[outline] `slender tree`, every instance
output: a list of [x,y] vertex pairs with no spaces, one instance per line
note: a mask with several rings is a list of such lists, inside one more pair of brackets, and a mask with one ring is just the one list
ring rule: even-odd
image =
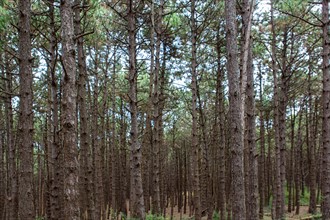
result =
[[322,125],[323,129],[322,136],[323,155],[322,162],[322,219],[326,220],[330,219],[330,107],[330,83],[329,58],[330,50],[329,27],[329,0],[322,0],[322,24],[323,50],[322,55],[323,61],[322,65],[323,79],[323,91],[322,95],[323,101],[323,120]]
[[[79,127],[81,148],[79,153],[80,155],[79,160],[80,166],[79,175],[79,179],[80,207],[80,211],[84,219],[88,219],[92,218],[93,214],[94,206],[93,202],[91,180],[91,167],[89,155],[90,149],[90,139],[88,123],[88,116],[87,105],[86,101],[87,97],[86,91],[87,71],[86,58],[84,48],[84,37],[77,38],[77,47],[78,77],[78,82],[77,100],[79,112],[79,119],[80,125]],[[81,12],[81,3],[85,3],[85,1],[75,0],[76,7],[74,13],[75,13],[74,26],[76,36],[82,34],[81,23],[82,23]]]
[[20,162],[19,171],[19,218],[24,219],[31,220],[35,218],[34,194],[33,189],[33,113],[32,109],[33,101],[33,95],[32,86],[33,82],[31,48],[31,28],[30,24],[31,10],[31,1],[20,0],[18,5],[19,13],[19,65],[20,85],[19,132],[19,158]]
[[192,168],[194,187],[194,206],[195,210],[194,211],[196,220],[200,220],[202,212],[201,207],[200,179],[199,156],[200,153],[198,140],[197,119],[197,30],[195,14],[196,12],[195,4],[195,0],[191,0],[191,25],[192,42],[191,55],[192,56],[191,63],[191,76],[192,106],[192,138],[191,142],[193,151],[192,164],[191,163]]
[[[260,127],[260,145],[259,166],[258,165],[259,182],[258,186],[259,192],[259,218],[262,219],[264,213],[263,209],[265,204],[265,195],[266,189],[265,191],[266,186],[265,181],[266,181],[265,174],[265,131],[264,112],[264,108],[260,107],[259,113]],[[263,88],[262,79],[262,75],[260,72],[259,89],[259,100],[261,104],[261,106],[263,105]]]
[[78,170],[79,164],[78,159],[76,130],[77,126],[76,111],[76,98],[77,100],[76,81],[75,46],[74,41],[75,37],[74,32],[74,15],[73,10],[74,0],[63,0],[60,5],[61,23],[62,51],[63,81],[63,95],[61,105],[62,114],[61,115],[64,162],[63,166],[64,186],[64,211],[65,219],[69,219],[76,220],[80,219],[78,179],[79,175]]
[[[5,52],[4,57],[5,60],[4,65],[4,75],[6,79],[4,87],[7,94],[4,99],[5,115],[6,121],[5,119],[6,129],[5,127],[6,133],[7,153],[6,157],[7,163],[7,179],[6,202],[6,217],[10,219],[18,219],[18,202],[17,171],[17,163],[16,165],[17,157],[17,151],[14,138],[14,111],[12,103],[13,97],[13,77],[12,70],[10,62],[9,54]],[[3,49],[7,49],[6,47]]]
[[130,156],[131,182],[130,187],[131,191],[130,204],[130,208],[132,217],[137,217],[141,219],[145,219],[145,210],[143,192],[142,184],[141,163],[142,158],[141,157],[142,154],[141,149],[141,144],[138,139],[139,137],[137,116],[138,112],[137,87],[137,78],[138,74],[136,64],[136,35],[137,31],[136,18],[136,13],[137,3],[133,0],[127,0],[127,9],[128,33],[129,43],[128,47],[129,63],[129,71],[128,75],[129,85],[129,91],[128,93],[131,118],[130,143]]
[[[155,53],[155,66],[153,72],[154,76],[152,77],[153,81],[153,120],[154,128],[152,138],[153,136],[153,163],[154,161],[153,168],[153,204],[152,211],[157,214],[160,214],[160,169],[160,158],[161,136],[161,102],[160,95],[161,91],[160,78],[160,68],[161,60],[160,58],[162,34],[163,30],[162,29],[162,22],[164,2],[165,1],[161,0],[158,11],[156,16],[152,14],[152,28],[153,28],[152,32],[155,32],[156,36]],[[155,16],[157,19],[154,20]]]
[[[4,157],[5,153],[4,142],[4,132],[1,132],[0,135],[0,176],[5,177],[5,162]],[[5,178],[1,178],[0,181],[0,216],[4,216],[5,212],[5,186],[6,180]],[[5,118],[3,112],[3,104],[1,101],[0,106],[0,122],[3,126],[5,123]],[[3,130],[5,128],[1,126]]]
[[242,124],[243,118],[241,100],[242,102],[239,84],[239,76],[238,53],[237,41],[236,12],[236,0],[226,0],[225,3],[226,25],[227,51],[227,65],[229,88],[229,114],[230,119],[229,124],[230,128],[230,142],[232,155],[232,175],[233,199],[232,203],[233,207],[233,220],[246,220],[245,205],[244,174],[243,173],[243,129]]

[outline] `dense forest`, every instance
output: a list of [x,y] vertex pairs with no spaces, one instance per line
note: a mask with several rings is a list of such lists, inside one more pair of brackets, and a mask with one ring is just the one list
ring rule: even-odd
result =
[[330,220],[330,77],[329,0],[69,0],[0,0],[0,220],[35,220],[186,219],[254,220],[261,219],[317,219]]

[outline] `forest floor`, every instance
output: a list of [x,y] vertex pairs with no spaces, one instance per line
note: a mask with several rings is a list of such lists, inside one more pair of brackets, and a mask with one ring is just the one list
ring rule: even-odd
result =
[[[312,215],[308,213],[308,211],[309,207],[307,206],[300,206],[300,211],[298,216],[297,214],[296,216],[295,211],[288,213],[287,211],[286,216],[286,220],[291,220],[310,219],[307,217],[311,217]],[[270,211],[268,212],[266,212],[264,216],[264,220],[271,220],[271,215]],[[319,209],[318,211],[320,211]]]
[[[287,213],[286,214],[286,220],[298,220],[306,218],[311,216],[312,215],[308,213],[308,206],[300,206],[300,213],[299,215],[295,215],[295,212]],[[175,207],[173,215],[173,219],[176,220],[181,220],[179,219],[186,220],[191,219],[188,214],[182,214],[181,218],[180,219],[180,214],[181,213],[177,212],[177,207]],[[264,220],[271,220],[271,215],[270,210],[267,210],[265,211]],[[171,212],[170,214],[171,209],[169,208],[167,208],[166,213],[166,219],[169,219]],[[201,219],[206,220],[207,218],[206,216]]]
[[[286,216],[286,220],[296,220],[307,219],[305,220],[314,219],[309,217],[313,216],[307,212],[309,207],[305,205],[301,205],[300,208],[300,212],[298,216],[297,214],[296,216],[295,211],[288,213],[287,211]],[[193,218],[187,213],[189,213],[188,209],[186,214],[185,214],[178,212],[178,207],[176,206],[173,211],[173,220],[192,220]],[[149,215],[149,219],[147,216],[147,219],[160,220],[170,220],[171,212],[171,208],[166,208],[166,214],[165,218],[156,218]],[[271,220],[271,210],[266,208],[264,211],[264,220]],[[203,216],[205,217],[202,217],[202,220],[207,220],[207,216]],[[320,208],[317,208],[317,213],[320,213]],[[127,208],[128,206],[128,200],[127,202]],[[213,218],[216,219],[218,218]]]

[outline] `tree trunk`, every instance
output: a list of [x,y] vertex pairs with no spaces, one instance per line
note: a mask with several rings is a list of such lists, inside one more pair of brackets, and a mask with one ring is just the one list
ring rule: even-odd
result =
[[[119,190],[120,182],[120,177],[118,176],[122,175],[118,172],[119,162],[119,156],[116,139],[117,139],[116,122],[115,112],[116,110],[116,52],[117,52],[115,47],[113,56],[114,62],[112,74],[112,85],[111,98],[113,112],[112,115],[111,132],[112,134],[111,147],[110,145],[112,158],[111,159],[111,165],[112,171],[111,169],[112,177],[112,202],[111,202],[113,210],[116,212],[114,213],[119,213],[119,208],[120,188]],[[103,109],[107,109],[106,104]],[[103,94],[106,95],[106,92]],[[103,98],[106,99],[106,97]],[[106,110],[103,111],[106,112]]]
[[32,109],[33,95],[32,86],[33,82],[32,69],[31,44],[31,30],[30,26],[31,6],[30,0],[19,0],[19,56],[20,94],[19,121],[18,131],[19,131],[19,185],[19,218],[26,220],[35,220],[35,213],[33,189],[33,113]]
[[49,9],[50,25],[51,29],[50,31],[49,60],[49,70],[50,86],[49,97],[50,103],[49,122],[49,139],[48,166],[49,186],[50,214],[49,218],[53,220],[58,219],[64,215],[62,205],[63,201],[63,197],[61,191],[63,190],[62,186],[63,176],[61,175],[62,161],[62,154],[60,154],[59,132],[58,105],[58,86],[56,74],[57,52],[57,45],[55,19],[54,4],[54,0],[49,0]]
[[[274,0],[271,0],[271,11],[272,45],[272,67],[274,82],[274,111],[275,145],[275,165],[274,163],[275,178],[273,192],[273,206],[272,210],[273,218],[277,220],[284,218],[285,213],[283,208],[284,200],[284,190],[282,182],[282,159],[281,144],[283,144],[283,139],[281,143],[280,130],[280,116],[280,97],[278,85],[278,81],[276,59],[276,37],[274,15]],[[282,115],[286,113],[284,112]]]
[[94,199],[95,205],[95,214],[94,219],[100,219],[104,216],[105,212],[104,207],[104,193],[103,189],[102,170],[102,165],[103,159],[101,151],[102,146],[99,140],[100,133],[99,130],[99,100],[99,85],[98,87],[99,81],[98,71],[99,59],[99,54],[98,49],[94,49],[95,56],[93,57],[94,73],[95,73],[94,80],[93,96],[92,119],[91,121],[92,125],[92,132],[91,130],[92,138],[92,147],[94,155],[93,154],[94,180],[94,191],[95,195]]
[[191,69],[192,79],[191,83],[192,101],[192,139],[191,141],[193,154],[192,161],[193,178],[194,186],[194,197],[195,219],[197,220],[201,220],[201,211],[200,182],[199,156],[200,153],[198,141],[197,124],[197,66],[197,41],[196,43],[197,37],[197,30],[195,18],[195,0],[191,0],[191,25],[192,43],[191,54],[192,52]]
[[[5,201],[6,183],[6,179],[7,181],[6,174],[6,166],[5,166],[7,161],[5,159],[5,137],[4,132],[0,132],[0,176],[2,177],[0,180],[0,217],[1,219],[5,219]],[[3,110],[3,102],[0,102],[0,121],[1,125],[0,129],[5,130],[5,118]],[[3,71],[0,72],[3,74],[4,74],[4,69],[2,68]]]
[[322,19],[323,25],[322,29],[323,35],[323,51],[322,55],[323,59],[322,67],[323,75],[323,92],[322,96],[323,100],[323,120],[322,127],[323,127],[322,134],[323,143],[322,174],[322,220],[330,220],[330,107],[330,82],[329,59],[330,48],[329,29],[329,0],[322,0]]
[[63,94],[61,106],[62,108],[62,116],[61,120],[62,124],[63,144],[63,149],[64,159],[63,163],[64,189],[64,214],[66,219],[76,220],[80,219],[79,204],[79,183],[78,179],[79,175],[78,170],[79,165],[77,152],[76,123],[76,100],[77,96],[76,85],[76,71],[74,39],[73,6],[73,0],[62,0],[60,8],[61,21],[62,53],[63,77]]
[[226,193],[225,194],[226,181],[225,176],[226,178],[226,169],[225,146],[226,146],[225,139],[224,129],[225,123],[225,112],[223,84],[224,78],[224,74],[221,65],[221,56],[220,27],[218,27],[217,40],[216,50],[217,52],[217,74],[216,107],[216,115],[217,115],[215,124],[216,128],[216,142],[219,147],[216,152],[216,157],[219,161],[219,179],[218,204],[220,215],[220,220],[224,220],[226,215],[225,216],[226,210],[225,212],[226,201],[225,197]]
[[260,82],[259,80],[260,86],[259,90],[260,92],[260,98],[259,96],[260,102],[259,118],[260,120],[260,145],[259,166],[258,168],[259,178],[259,219],[263,219],[264,209],[263,209],[265,205],[265,197],[266,191],[265,189],[267,185],[266,186],[265,163],[265,126],[264,117],[263,100],[263,89],[262,78],[262,74],[260,74]]
[[302,112],[299,112],[298,127],[297,140],[295,148],[295,192],[296,197],[295,198],[295,204],[296,208],[295,211],[296,215],[299,215],[300,209],[300,204],[301,186],[301,168],[302,170],[301,163],[301,159],[302,161],[301,154],[303,141],[302,138],[302,134],[301,129],[302,129],[301,125],[302,119]]
[[7,153],[6,160],[8,160],[7,171],[8,180],[7,178],[6,210],[7,208],[6,214],[7,218],[12,219],[18,219],[18,204],[17,167],[16,163],[17,159],[17,150],[15,144],[13,135],[14,133],[13,127],[14,127],[13,111],[12,100],[13,84],[12,70],[10,69],[9,58],[6,52],[4,57],[6,61],[4,69],[5,71],[5,75],[7,79],[5,86],[8,93],[5,99],[5,109],[6,127]]
[[[315,99],[315,108],[313,108],[313,103],[311,94],[309,89],[309,120],[311,124],[312,125],[307,125],[305,126],[310,126],[309,131],[309,138],[310,156],[311,160],[310,165],[311,163],[310,172],[310,195],[309,208],[308,212],[312,214],[315,214],[317,210],[316,211],[317,199],[316,201],[317,192],[316,194],[317,188],[317,172],[318,172],[316,167],[317,159],[317,151],[316,153],[317,139],[317,118],[316,113],[317,115],[317,103]],[[310,71],[309,78],[310,79],[310,75],[311,73]],[[311,83],[310,80],[308,81]]]
[[251,47],[249,50],[247,72],[246,103],[246,132],[248,156],[248,164],[249,169],[248,174],[249,172],[248,178],[246,181],[248,186],[248,190],[249,194],[248,193],[247,198],[248,203],[246,203],[247,207],[247,218],[252,219],[258,219],[258,177],[257,156],[256,135],[255,112],[254,87],[254,82],[252,60],[252,52]]
[[255,134],[254,90],[252,58],[251,39],[251,34],[252,18],[254,5],[254,1],[244,0],[242,7],[242,38],[243,38],[241,50],[241,63],[242,67],[241,74],[241,91],[243,122],[243,134],[245,154],[245,179],[246,219],[258,219],[258,203],[257,186],[258,188],[257,179],[257,168]]
[[197,89],[197,93],[199,116],[199,122],[201,130],[200,138],[201,140],[201,147],[200,176],[201,198],[201,206],[202,216],[208,214],[208,218],[212,220],[213,210],[213,204],[211,191],[212,187],[212,183],[210,175],[209,164],[209,158],[208,154],[209,147],[207,141],[207,135],[206,126],[207,128],[206,122],[206,118],[204,113],[203,106],[200,94],[200,90],[198,82],[196,83]]
[[227,68],[228,72],[229,94],[229,102],[230,132],[231,136],[230,140],[232,159],[232,175],[233,199],[232,204],[233,220],[246,220],[244,180],[243,157],[243,129],[242,125],[243,117],[242,113],[241,94],[239,84],[239,74],[238,57],[237,38],[236,15],[236,0],[226,0],[225,4],[227,43]]
[[138,139],[139,135],[138,130],[138,123],[137,116],[138,112],[137,95],[137,75],[138,75],[136,67],[136,34],[137,30],[136,23],[136,4],[135,0],[127,0],[127,14],[128,26],[129,46],[128,50],[129,58],[129,73],[128,77],[129,83],[129,90],[128,94],[129,100],[129,107],[131,116],[130,145],[130,158],[131,180],[131,187],[130,208],[132,217],[136,218],[145,219],[145,210],[143,192],[142,184],[141,165],[141,153],[141,145]]
[[[88,127],[88,117],[86,99],[86,88],[87,74],[86,59],[84,49],[84,41],[82,37],[77,39],[77,51],[78,73],[78,94],[77,98],[79,113],[79,120],[80,124],[79,128],[80,136],[80,140],[81,146],[79,154],[80,155],[79,160],[80,165],[79,176],[79,182],[80,204],[80,212],[83,219],[91,219],[91,207],[93,203],[93,199],[91,199],[90,173],[88,172],[90,169],[90,165],[88,156],[88,152],[90,147],[90,141]],[[75,21],[74,25],[75,31],[75,35],[81,34],[81,11],[80,7],[75,7]],[[75,0],[75,4],[80,5],[82,0]]]
[[126,175],[127,177],[127,172],[126,145],[126,127],[123,108],[124,108],[123,104],[123,100],[121,98],[120,103],[120,118],[121,116],[120,123],[120,128],[119,132],[120,140],[119,145],[120,143],[120,169],[121,173],[120,178],[120,211],[126,216],[127,216],[127,212],[126,201],[127,196],[126,192],[127,188],[127,180]]
[[285,25],[284,30],[282,44],[283,46],[281,60],[282,64],[281,69],[282,69],[278,96],[278,128],[279,140],[278,145],[279,143],[280,161],[280,168],[281,192],[277,192],[278,194],[278,207],[280,206],[281,219],[285,214],[285,193],[286,171],[286,116],[287,100],[288,84],[289,80],[287,71],[288,71],[286,58],[287,59],[288,35],[288,29]]
[[160,95],[161,91],[160,78],[160,58],[162,31],[162,18],[164,1],[161,0],[156,18],[156,24],[153,25],[156,35],[156,41],[155,66],[153,80],[154,80],[153,85],[153,114],[154,128],[152,138],[153,136],[153,163],[154,161],[153,168],[153,205],[152,212],[158,215],[161,214],[160,205],[160,157],[161,135],[161,129],[160,124],[162,119],[161,109],[161,104]]

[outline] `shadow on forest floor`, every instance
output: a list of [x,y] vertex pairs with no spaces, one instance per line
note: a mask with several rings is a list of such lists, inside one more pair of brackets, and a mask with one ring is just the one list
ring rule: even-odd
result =
[[[296,215],[294,211],[290,213],[287,212],[286,215],[286,220],[302,220],[302,219],[306,220],[319,219],[314,217],[309,213],[308,212],[308,206],[300,206],[300,211],[299,215]],[[264,216],[264,220],[271,220],[271,214],[270,212],[266,212]],[[318,213],[320,212],[319,208],[317,209]],[[318,216],[320,215],[315,215]]]

